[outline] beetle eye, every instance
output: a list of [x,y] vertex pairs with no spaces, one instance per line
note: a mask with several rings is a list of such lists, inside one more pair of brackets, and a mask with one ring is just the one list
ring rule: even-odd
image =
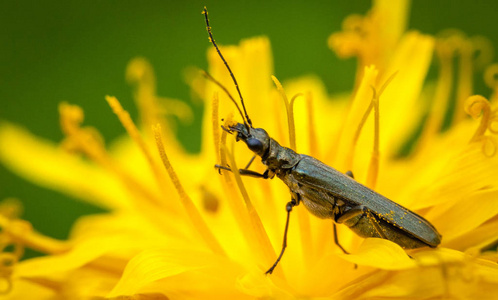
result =
[[263,147],[263,145],[261,141],[255,138],[248,138],[246,142],[249,149],[253,151],[254,152],[261,152]]

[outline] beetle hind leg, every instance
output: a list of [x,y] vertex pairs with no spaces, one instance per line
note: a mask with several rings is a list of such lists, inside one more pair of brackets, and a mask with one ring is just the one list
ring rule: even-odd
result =
[[290,213],[292,210],[294,206],[298,205],[299,201],[293,198],[292,199],[292,200],[286,204],[286,208],[287,214],[286,223],[284,233],[283,243],[281,251],[278,257],[275,262],[265,273],[266,274],[271,274],[277,266],[283,255],[287,246],[287,236],[289,224],[290,217]]
[[337,246],[342,250],[344,254],[350,254],[349,252],[345,250],[343,246],[339,243],[337,231],[337,227],[335,223],[333,223],[333,229],[334,241]]
[[[336,218],[336,223],[346,223],[351,220],[355,218],[359,217],[356,223],[360,221],[364,216],[366,216],[373,228],[380,238],[388,239],[381,227],[378,220],[375,217],[366,207],[362,205],[358,205],[346,211],[341,215]],[[351,228],[357,224],[346,224]]]

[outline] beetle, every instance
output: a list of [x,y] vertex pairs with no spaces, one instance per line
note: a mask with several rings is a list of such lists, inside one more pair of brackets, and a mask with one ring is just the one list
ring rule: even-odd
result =
[[[224,87],[207,73],[205,75],[224,90],[237,108],[244,122],[237,123],[221,128],[236,137],[236,141],[243,141],[254,154],[246,168],[237,170],[241,175],[267,179],[271,179],[276,176],[288,186],[292,198],[286,205],[287,215],[282,248],[280,254],[274,264],[265,273],[271,274],[281,259],[287,246],[287,237],[290,215],[293,208],[301,203],[313,214],[320,218],[334,220],[334,241],[344,253],[348,253],[339,243],[335,224],[343,224],[347,226],[358,235],[365,238],[371,237],[387,239],[406,249],[412,249],[424,247],[437,247],[440,243],[442,237],[431,223],[416,213],[396,203],[356,181],[350,171],[344,174],[313,157],[298,153],[289,148],[282,146],[263,129],[254,127],[247,113],[240,90],[235,77],[220,51],[213,37],[209,23],[207,9],[203,11],[210,40],[227,68],[235,84],[244,112],[240,108],[235,100]],[[256,156],[260,157],[262,162],[267,168],[263,174],[248,169]],[[215,165],[217,169],[233,171],[229,166]]]

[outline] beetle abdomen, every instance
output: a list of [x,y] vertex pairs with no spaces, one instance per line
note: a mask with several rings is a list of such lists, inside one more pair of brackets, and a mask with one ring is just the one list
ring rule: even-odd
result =
[[[408,249],[412,249],[430,246],[419,239],[411,235],[407,232],[393,225],[382,219],[373,216],[377,222],[380,228],[387,239],[399,245],[403,248]],[[347,226],[354,232],[360,236],[366,238],[371,237],[382,238],[372,223],[370,219],[365,213],[356,217],[352,218],[348,220],[343,223]]]

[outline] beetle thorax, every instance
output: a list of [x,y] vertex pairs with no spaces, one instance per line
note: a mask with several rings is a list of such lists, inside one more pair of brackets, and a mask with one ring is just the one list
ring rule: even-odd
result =
[[298,163],[301,158],[302,157],[290,148],[282,147],[278,142],[271,138],[270,139],[270,145],[268,153],[262,158],[262,162],[267,165],[269,169],[274,170],[285,169],[289,169],[293,167]]

